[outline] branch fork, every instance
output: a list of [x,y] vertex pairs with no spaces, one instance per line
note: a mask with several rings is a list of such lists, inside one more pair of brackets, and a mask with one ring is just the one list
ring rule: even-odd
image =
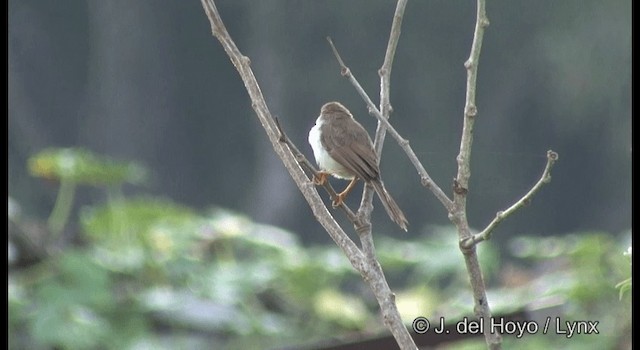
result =
[[[489,225],[478,234],[472,235],[467,221],[466,210],[473,125],[478,113],[475,101],[477,72],[484,30],[489,24],[485,8],[485,0],[477,0],[477,16],[470,56],[464,64],[467,74],[467,81],[462,134],[459,154],[457,155],[458,171],[452,185],[453,199],[449,198],[431,178],[411,147],[409,141],[400,135],[388,120],[393,109],[390,102],[390,80],[392,64],[399,39],[401,25],[407,0],[398,0],[383,64],[378,71],[381,80],[379,109],[375,105],[344,62],[331,38],[326,37],[340,67],[340,74],[347,78],[365,102],[369,113],[378,120],[374,143],[375,150],[379,156],[387,131],[396,140],[416,169],[421,184],[432,192],[445,208],[451,221],[457,228],[459,236],[459,245],[464,257],[472,288],[474,301],[474,313],[478,318],[488,320],[491,316],[484,283],[476,252],[476,245],[491,238],[492,232],[498,224],[528,203],[539,189],[551,179],[550,172],[559,155],[551,150],[547,153],[547,162],[541,178],[525,195],[508,208],[498,212]],[[373,291],[380,307],[385,325],[389,328],[401,349],[418,349],[401,319],[395,303],[395,295],[391,292],[375,254],[370,222],[373,193],[371,186],[365,185],[360,206],[356,214],[343,202],[339,206],[353,225],[360,239],[361,247],[357,246],[337,223],[318,194],[314,181],[321,173],[312,165],[287,136],[283,130],[278,119],[271,116],[250,66],[250,59],[239,51],[223,24],[213,0],[200,0],[210,22],[213,34],[222,45],[241,77],[250,96],[253,107],[275,150],[310,206],[314,215]],[[487,327],[484,336],[489,349],[501,349],[501,336],[490,332]],[[338,195],[329,182],[321,184],[334,201],[338,199]]]

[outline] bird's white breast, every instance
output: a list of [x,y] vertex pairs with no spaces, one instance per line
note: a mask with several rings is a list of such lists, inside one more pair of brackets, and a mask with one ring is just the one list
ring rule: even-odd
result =
[[333,159],[324,148],[321,141],[320,133],[320,129],[324,121],[319,117],[316,121],[315,126],[310,130],[308,140],[313,150],[314,156],[320,169],[329,173],[338,178],[347,179],[352,179],[354,176],[344,167]]

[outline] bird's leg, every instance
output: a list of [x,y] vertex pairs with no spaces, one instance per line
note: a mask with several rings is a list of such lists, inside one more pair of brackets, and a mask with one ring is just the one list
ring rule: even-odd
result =
[[324,185],[324,184],[327,180],[329,173],[328,173],[324,171],[318,171],[318,173],[313,175],[313,181],[314,185]]
[[333,201],[332,205],[334,208],[340,206],[343,202],[347,195],[353,188],[357,182],[358,178],[356,175],[351,181],[345,189],[341,193],[337,194],[337,198]]

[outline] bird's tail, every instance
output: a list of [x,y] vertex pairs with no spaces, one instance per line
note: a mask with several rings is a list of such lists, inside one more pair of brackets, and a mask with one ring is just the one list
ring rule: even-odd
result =
[[407,231],[408,222],[404,214],[395,201],[387,191],[383,184],[381,180],[377,181],[371,181],[371,185],[372,184],[380,199],[387,213],[391,219],[395,222],[405,231]]

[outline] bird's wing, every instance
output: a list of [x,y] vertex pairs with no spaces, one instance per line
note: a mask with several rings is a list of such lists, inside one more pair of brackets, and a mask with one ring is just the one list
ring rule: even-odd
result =
[[348,132],[343,128],[339,127],[334,129],[334,133],[322,132],[321,141],[328,153],[333,159],[365,181],[369,181],[379,177],[379,169],[377,160],[371,139],[365,129],[359,123],[357,128],[352,128],[353,132]]

